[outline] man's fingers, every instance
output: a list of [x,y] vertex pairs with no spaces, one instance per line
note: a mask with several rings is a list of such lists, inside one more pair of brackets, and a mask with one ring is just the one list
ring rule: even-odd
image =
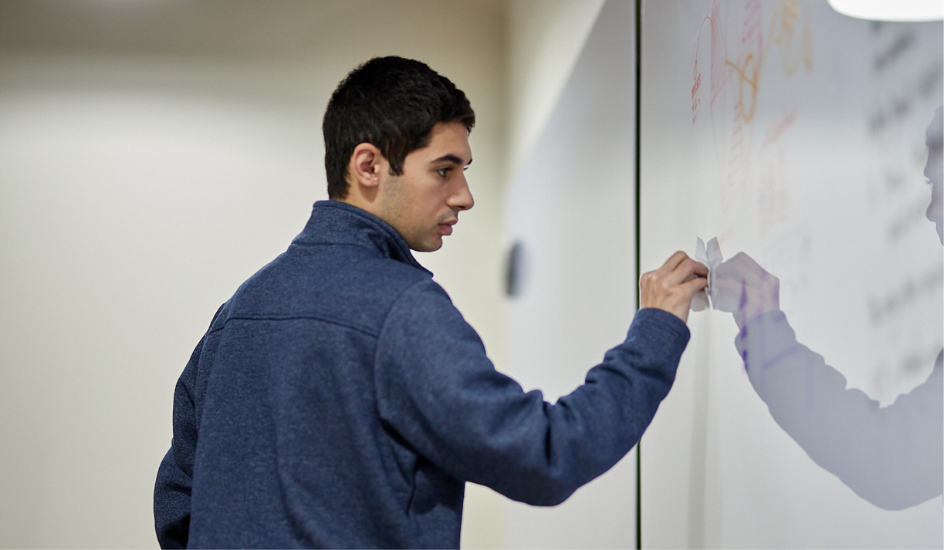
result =
[[684,252],[678,251],[671,256],[656,272],[656,277],[661,279],[670,285],[675,285],[683,282],[695,276],[706,277],[708,273],[708,267],[696,261],[687,256]]
[[694,260],[690,260],[694,265],[692,269],[692,273],[701,277],[707,277],[709,272],[709,268],[705,265],[701,263]]
[[643,274],[640,280],[640,295],[642,307],[652,307],[662,309],[679,317],[683,322],[687,320],[692,298],[695,293],[707,286],[708,267],[692,259],[683,252],[679,251],[672,255],[659,269]]
[[673,255],[669,257],[663,265],[657,270],[666,274],[672,272],[684,261],[688,259],[688,255],[681,251],[676,251]]
[[708,285],[708,279],[703,276],[699,276],[689,280],[685,282],[680,285],[689,296],[700,290],[705,289]]

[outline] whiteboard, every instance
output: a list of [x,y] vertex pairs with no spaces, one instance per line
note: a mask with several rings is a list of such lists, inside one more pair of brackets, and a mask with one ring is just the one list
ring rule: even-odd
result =
[[[942,101],[942,24],[871,23],[838,15],[823,1],[659,1],[643,1],[640,140],[641,269],[656,269],[675,249],[694,254],[696,237],[717,237],[725,258],[744,251],[780,281],[780,305],[797,339],[844,379],[848,389],[857,389],[883,409],[928,380],[943,344],[942,246],[933,224],[923,217],[931,194],[922,172],[926,162],[925,130]],[[734,342],[739,330],[730,313],[704,310],[691,315],[692,339],[681,363],[677,382],[642,442],[642,534],[644,547],[941,547],[944,529],[939,476],[936,496],[893,510],[859,495],[864,492],[810,458],[816,454],[785,431],[754,387]],[[854,460],[846,445],[822,443],[835,461]],[[920,430],[942,420],[917,416],[911,423]]]

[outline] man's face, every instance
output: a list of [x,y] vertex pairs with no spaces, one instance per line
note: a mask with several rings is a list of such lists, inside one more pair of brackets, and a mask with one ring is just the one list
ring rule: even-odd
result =
[[413,151],[405,157],[402,175],[397,176],[386,173],[379,192],[380,217],[395,228],[414,251],[434,251],[442,247],[442,236],[451,234],[460,211],[472,208],[474,201],[465,179],[464,170],[472,161],[467,129],[460,123],[438,123],[432,129],[428,146]]
[[928,160],[924,172],[924,174],[932,188],[932,193],[931,200],[927,209],[926,214],[927,219],[935,223],[938,234],[942,244],[944,244],[944,228],[941,227],[944,222],[944,200],[942,200],[942,175],[944,175],[944,168],[941,149],[936,147],[930,147],[929,150]]

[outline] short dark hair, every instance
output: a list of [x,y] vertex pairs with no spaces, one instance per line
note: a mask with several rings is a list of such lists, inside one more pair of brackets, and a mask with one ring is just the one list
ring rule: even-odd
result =
[[371,59],[353,70],[338,86],[331,96],[323,120],[323,130],[325,145],[325,162],[329,198],[342,200],[348,194],[347,166],[356,146],[365,142],[375,145],[389,162],[393,175],[401,175],[404,161],[409,152],[427,146],[432,127],[441,122],[461,122],[469,131],[474,126],[475,116],[466,95],[450,81],[419,61],[392,56]]

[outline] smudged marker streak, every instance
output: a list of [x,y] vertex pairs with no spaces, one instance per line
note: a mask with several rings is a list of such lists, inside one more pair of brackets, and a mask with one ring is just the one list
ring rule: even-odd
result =
[[[709,105],[713,106],[718,95],[724,87],[730,75],[730,71],[726,70],[725,60],[727,56],[726,49],[726,38],[721,24],[717,0],[712,0],[710,14],[704,18],[698,33],[696,44],[700,44],[705,27],[707,22],[710,30],[710,90]],[[702,74],[699,65],[699,55],[698,46],[696,46],[694,70],[694,84],[692,90],[692,98],[693,124],[696,120],[696,111],[700,104],[700,100],[695,97],[701,86],[701,78]]]
[[[701,84],[701,75],[697,71],[697,61],[695,68],[696,73],[695,82],[692,88],[692,109],[693,113],[695,112],[697,108],[700,103],[700,99],[696,99],[696,94]],[[696,123],[696,116],[693,114],[692,123]]]
[[[740,43],[748,50],[739,66],[729,60],[724,63],[733,68],[740,78],[738,90],[738,94],[741,115],[745,122],[750,122],[754,115],[758,90],[758,81],[760,72],[766,53],[763,40],[763,16],[762,5],[759,0],[752,0],[747,3],[744,25],[744,32]],[[745,102],[745,83],[749,88],[749,107]],[[755,55],[755,51],[759,53],[759,58]]]
[[734,206],[735,199],[744,197],[743,188],[746,184],[747,160],[744,151],[743,119],[739,114],[740,100],[735,106],[736,114],[732,117],[733,128],[731,132],[731,140],[729,149],[728,166],[726,177],[723,182],[721,204],[723,214],[729,212]]
[[739,95],[740,113],[745,122],[750,122],[754,117],[759,89],[759,76],[768,54],[771,43],[776,44],[780,51],[781,64],[785,74],[792,75],[799,67],[801,61],[807,71],[812,71],[812,40],[808,18],[803,18],[802,27],[798,32],[797,20],[801,17],[797,2],[784,2],[778,10],[772,15],[768,32],[771,40],[764,44],[762,29],[762,3],[758,0],[754,0],[748,3],[745,21],[745,29],[741,42],[745,45],[749,42],[754,42],[754,48],[749,47],[740,64],[730,60],[724,62],[739,76]]
[[761,146],[760,150],[763,151],[770,145],[778,140],[784,131],[793,124],[796,119],[796,111],[791,109],[783,118],[774,128],[774,129],[767,134]]
[[[808,18],[803,19],[801,28],[797,30],[796,23],[800,16],[800,11],[797,6],[797,2],[784,3],[782,11],[776,12],[770,28],[771,39],[778,47],[780,54],[782,68],[785,74],[789,76],[796,72],[801,62],[807,71],[812,71],[812,35]],[[796,46],[795,41],[799,35],[800,44]],[[777,19],[779,14],[779,26]]]
[[[750,122],[753,118],[756,106],[756,101],[758,89],[758,80],[760,64],[754,62],[754,54],[748,54],[740,68],[730,61],[726,61],[737,73],[741,79],[739,89],[739,104],[741,107],[741,115],[745,122]],[[748,111],[745,111],[744,86],[746,82],[750,88],[750,107]]]

